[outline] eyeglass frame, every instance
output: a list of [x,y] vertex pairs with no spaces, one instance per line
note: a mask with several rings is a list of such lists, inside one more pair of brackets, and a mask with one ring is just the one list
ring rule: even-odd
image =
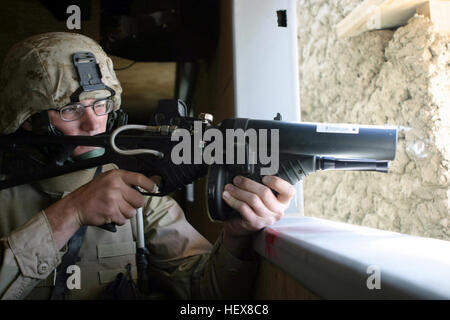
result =
[[[97,116],[103,116],[108,114],[112,111],[114,110],[114,100],[112,99],[113,95],[109,96],[110,97],[95,100],[93,103],[85,106],[80,102],[72,102],[66,105],[59,108],[51,108],[47,110],[51,110],[58,111],[60,116],[61,120],[68,122],[76,121],[80,119],[81,119],[85,112],[85,109],[91,107],[94,112]],[[67,120],[63,118],[62,111],[65,107],[74,106],[74,105],[83,107],[83,111],[80,116],[79,118],[71,120]],[[100,115],[96,113],[94,106],[98,101],[111,101],[113,105],[109,111],[105,113]]]

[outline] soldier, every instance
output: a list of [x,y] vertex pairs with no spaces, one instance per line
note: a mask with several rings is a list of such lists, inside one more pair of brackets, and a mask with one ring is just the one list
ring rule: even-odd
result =
[[[228,185],[222,198],[242,216],[225,222],[222,233],[213,246],[188,223],[181,209],[174,200],[168,197],[145,197],[130,186],[137,186],[150,191],[154,189],[155,183],[142,174],[118,169],[113,165],[105,165],[99,168],[84,170],[25,185],[18,186],[0,191],[1,214],[0,219],[0,298],[5,299],[94,299],[104,297],[105,288],[123,274],[136,279],[135,236],[131,221],[137,209],[143,206],[146,244],[150,254],[150,268],[153,279],[159,283],[158,289],[170,297],[185,299],[197,298],[206,299],[249,297],[257,265],[252,253],[251,237],[255,232],[280,220],[295,191],[290,184],[276,177],[266,177],[263,185],[242,177],[235,178],[234,185]],[[120,107],[122,90],[114,72],[112,62],[98,44],[91,39],[78,34],[60,32],[43,34],[31,37],[14,46],[4,61],[0,79],[0,132],[5,134],[26,130],[41,134],[94,135],[108,131],[114,120],[113,116]],[[83,91],[72,59],[74,52],[90,52],[94,54],[101,71],[103,87],[93,91]],[[58,265],[75,251],[78,258],[76,263],[81,271],[81,289],[67,290],[64,276],[67,272]],[[72,160],[97,156],[103,150],[95,147],[77,146],[71,155]],[[111,222],[118,224],[117,233],[112,233],[96,227]],[[277,191],[279,195],[275,196],[270,189]]]

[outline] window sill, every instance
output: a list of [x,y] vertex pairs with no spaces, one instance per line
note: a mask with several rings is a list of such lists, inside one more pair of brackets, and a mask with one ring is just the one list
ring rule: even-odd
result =
[[[413,236],[315,218],[286,215],[282,220],[258,234],[254,242],[255,249],[258,253],[292,276],[308,289],[324,299],[450,299],[450,242],[441,240]],[[374,279],[376,275],[373,270],[379,270],[379,288],[368,289],[376,283]]]

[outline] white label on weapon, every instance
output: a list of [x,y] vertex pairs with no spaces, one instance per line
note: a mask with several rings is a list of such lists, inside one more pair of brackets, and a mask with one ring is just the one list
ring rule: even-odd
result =
[[359,132],[359,127],[353,125],[347,124],[317,124],[316,131],[316,132],[329,133],[337,133],[354,134],[358,134]]

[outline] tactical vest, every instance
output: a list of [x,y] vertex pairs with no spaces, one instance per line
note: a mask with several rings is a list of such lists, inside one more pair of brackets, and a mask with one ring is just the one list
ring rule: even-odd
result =
[[[127,264],[132,264],[132,277],[137,280],[136,257],[135,259],[136,247],[135,241],[136,237],[134,218],[122,226],[117,226],[117,232],[113,233],[97,227],[88,226],[79,254],[80,258],[77,264],[80,271],[81,289],[68,290],[67,299],[98,299],[107,285],[121,272],[125,273]],[[89,169],[53,178],[28,185],[19,186],[1,191],[0,196],[2,204],[2,214],[0,218],[0,236],[6,236],[13,230],[22,225],[41,210],[49,206],[80,186],[88,182],[92,179],[95,169]],[[47,279],[41,281],[31,292],[26,299],[48,299],[54,286],[55,272],[52,272]],[[114,165],[104,165],[103,172],[116,168]]]

